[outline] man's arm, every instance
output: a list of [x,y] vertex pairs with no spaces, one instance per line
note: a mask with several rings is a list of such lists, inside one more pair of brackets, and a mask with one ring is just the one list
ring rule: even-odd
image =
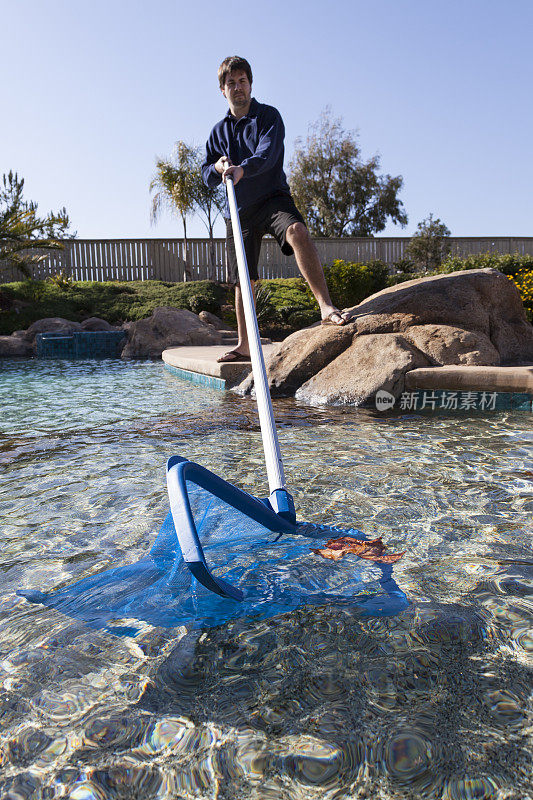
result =
[[212,134],[206,144],[206,158],[201,168],[203,181],[210,188],[214,188],[220,184],[224,170],[229,162],[228,158],[220,153],[217,149],[213,141]]
[[244,175],[246,178],[255,176],[273,167],[283,153],[285,131],[283,122],[281,116],[278,111],[272,108],[272,112],[268,114],[259,133],[259,137],[257,146],[253,155],[243,160],[240,165],[244,171]]

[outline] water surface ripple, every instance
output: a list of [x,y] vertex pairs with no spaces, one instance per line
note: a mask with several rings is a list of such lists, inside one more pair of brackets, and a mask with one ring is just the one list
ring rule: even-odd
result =
[[133,563],[148,553],[167,510],[164,465],[169,455],[181,453],[259,496],[267,494],[260,434],[253,402],[178,381],[157,363],[0,361],[0,505],[3,523],[0,607],[0,796],[7,798],[239,798],[262,799],[434,798],[440,800],[526,800],[533,797],[531,770],[533,550],[531,545],[533,498],[533,420],[519,412],[476,416],[376,416],[364,411],[307,408],[292,401],[274,402],[287,477],[301,519],[363,529],[369,537],[382,536],[392,550],[408,551],[394,569],[395,580],[411,601],[408,608],[391,618],[364,618],[355,606],[309,606],[268,619],[241,618],[204,630],[154,628],[142,623],[137,637],[113,636],[16,596],[16,589],[63,587],[115,565]]

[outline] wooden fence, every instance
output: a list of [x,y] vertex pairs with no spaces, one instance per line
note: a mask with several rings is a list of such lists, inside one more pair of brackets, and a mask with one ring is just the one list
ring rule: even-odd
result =
[[[185,272],[183,239],[144,239],[96,240],[72,239],[66,241],[64,250],[50,251],[42,262],[33,269],[33,277],[38,280],[62,272],[77,281],[136,280],[160,280],[174,282],[208,279],[226,281],[226,256],[224,239],[189,239],[189,274]],[[331,264],[335,259],[363,262],[379,259],[391,266],[404,257],[410,237],[378,237],[368,238],[314,239],[323,265]],[[450,237],[452,254],[464,256],[479,253],[516,253],[533,255],[533,237]],[[276,278],[291,277],[299,274],[294,257],[284,257],[274,239],[267,237],[262,242],[258,273],[264,278]],[[0,263],[0,281],[5,282],[20,279],[20,273]]]

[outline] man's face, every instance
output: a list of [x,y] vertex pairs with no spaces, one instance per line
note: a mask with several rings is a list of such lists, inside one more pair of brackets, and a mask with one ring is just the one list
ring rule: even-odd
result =
[[234,70],[226,78],[222,91],[232,108],[238,109],[247,106],[251,99],[251,85],[246,74],[243,70]]

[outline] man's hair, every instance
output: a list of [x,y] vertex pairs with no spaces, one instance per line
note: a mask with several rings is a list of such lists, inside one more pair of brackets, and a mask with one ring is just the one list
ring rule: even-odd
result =
[[224,87],[227,77],[232,71],[241,70],[245,72],[251,85],[252,83],[252,71],[250,65],[247,60],[242,57],[236,56],[229,56],[221,64],[218,70],[219,85],[221,89]]

